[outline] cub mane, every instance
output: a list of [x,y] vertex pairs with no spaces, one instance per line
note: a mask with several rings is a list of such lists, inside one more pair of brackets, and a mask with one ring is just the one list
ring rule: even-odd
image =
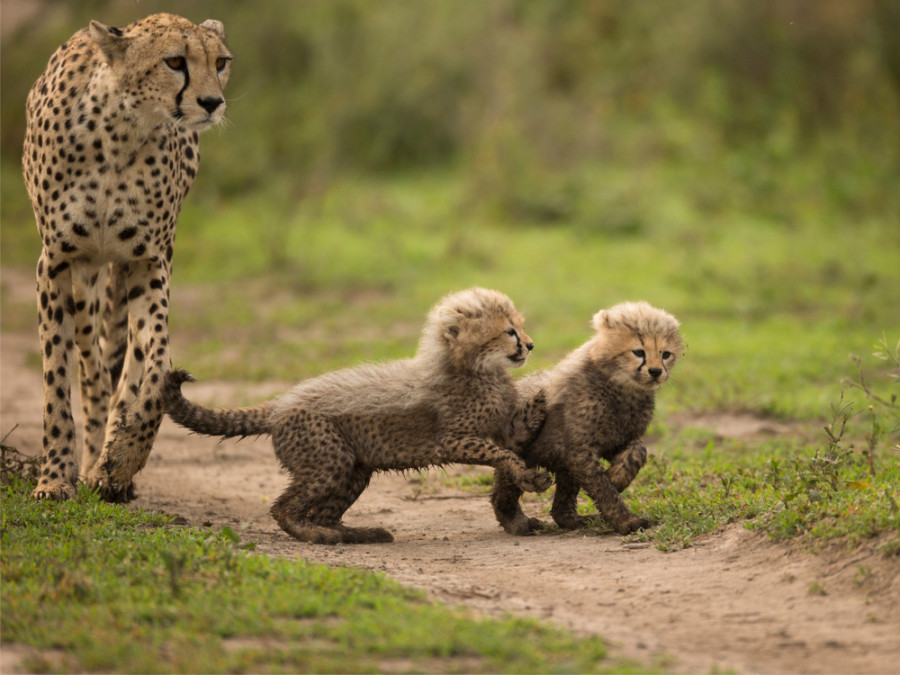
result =
[[448,367],[469,370],[481,370],[480,359],[482,348],[490,339],[503,332],[512,324],[521,326],[523,320],[521,315],[507,296],[497,291],[476,287],[448,295],[434,307],[427,317],[415,359],[427,370],[438,372]]
[[412,358],[377,364],[366,364],[327,373],[302,382],[275,402],[276,415],[303,405],[323,414],[364,416],[397,412],[433,404],[435,386],[462,371],[478,369],[481,346],[497,332],[498,325],[504,331],[512,318],[522,319],[510,299],[500,292],[478,287],[448,295],[431,310],[424,325],[416,355]]
[[601,310],[594,315],[591,324],[597,334],[591,342],[590,355],[597,361],[603,355],[614,355],[621,348],[620,343],[634,336],[640,340],[653,337],[667,342],[671,351],[680,357],[683,353],[684,347],[679,331],[680,324],[674,316],[643,301],[637,302],[624,302],[607,309]]

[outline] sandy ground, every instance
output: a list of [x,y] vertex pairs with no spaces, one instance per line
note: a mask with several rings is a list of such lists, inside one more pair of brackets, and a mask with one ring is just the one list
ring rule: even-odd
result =
[[[396,537],[394,544],[326,547],[295,542],[280,530],[268,514],[269,504],[286,484],[267,440],[223,441],[189,434],[166,420],[148,464],[138,477],[136,506],[175,514],[192,526],[220,528],[227,525],[269,555],[305,558],[333,565],[357,566],[382,572],[404,584],[425,590],[435,600],[468,607],[490,617],[509,613],[537,618],[586,634],[598,634],[610,641],[612,656],[682,673],[729,669],[739,673],[900,673],[900,563],[885,560],[869,546],[852,551],[835,549],[813,556],[794,546],[776,544],[735,524],[685,550],[665,554],[645,544],[627,544],[617,535],[549,534],[526,538],[509,537],[496,525],[486,496],[447,487],[442,470],[423,475],[380,474],[344,518],[348,524],[388,527]],[[36,454],[40,445],[41,378],[37,368],[36,337],[28,332],[4,332],[0,338],[2,386],[0,436],[18,424],[7,442],[25,453]],[[195,401],[220,404],[271,396],[288,383],[244,387],[228,383],[200,383],[185,389]],[[724,436],[780,432],[778,427],[758,420],[712,415],[698,420]],[[4,644],[2,672],[16,671],[16,647]],[[464,467],[449,472],[477,475],[484,469]],[[808,592],[813,581],[825,589],[825,596]],[[525,508],[536,516],[541,506],[531,502]]]

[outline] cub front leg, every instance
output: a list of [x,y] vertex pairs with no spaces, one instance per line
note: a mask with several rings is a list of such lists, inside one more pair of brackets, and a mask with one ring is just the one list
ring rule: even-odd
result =
[[573,473],[574,479],[586,492],[590,496],[599,512],[618,534],[629,534],[640,529],[644,529],[650,526],[649,520],[630,512],[613,484],[598,462],[594,460],[591,466],[578,466]]
[[103,453],[87,480],[109,501],[129,501],[135,497],[132,478],[146,463],[163,416],[162,394],[165,375],[171,368],[168,333],[168,263],[164,261],[142,261],[129,266],[127,281],[128,317],[128,337],[123,369],[111,407]]
[[489,441],[476,436],[466,435],[444,434],[440,440],[440,445],[433,460],[435,464],[457,463],[489,466],[507,471],[514,484],[525,492],[542,492],[552,485],[552,478],[547,472],[534,468],[528,468],[523,460],[512,452],[502,448]]
[[624,491],[631,483],[646,462],[647,451],[641,440],[636,440],[628,444],[623,451],[615,456],[606,472],[607,476],[618,492]]

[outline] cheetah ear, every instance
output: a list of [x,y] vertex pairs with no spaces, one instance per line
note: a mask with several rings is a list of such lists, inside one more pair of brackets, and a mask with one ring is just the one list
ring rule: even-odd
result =
[[207,29],[216,34],[220,39],[224,41],[226,37],[223,22],[213,19],[209,19],[202,22],[199,27]]
[[598,332],[612,327],[606,310],[599,310],[594,316],[592,320],[592,327]]
[[108,26],[97,21],[91,20],[89,29],[91,37],[100,48],[106,57],[108,63],[112,63],[123,56],[133,38],[124,35],[121,29],[113,26]]

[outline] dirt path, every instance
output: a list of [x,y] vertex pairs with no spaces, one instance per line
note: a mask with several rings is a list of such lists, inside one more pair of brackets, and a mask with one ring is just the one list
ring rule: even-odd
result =
[[[379,475],[345,517],[350,525],[383,525],[395,533],[395,544],[324,547],[298,543],[280,531],[268,514],[268,505],[286,484],[267,440],[225,441],[190,435],[166,420],[148,466],[138,475],[138,506],[179,515],[192,526],[230,527],[265,553],[378,570],[445,603],[465,605],[489,616],[510,613],[538,618],[584,633],[603,635],[612,645],[612,655],[673,671],[702,672],[725,668],[741,673],[900,673],[900,564],[884,560],[869,548],[813,556],[733,526],[684,551],[666,554],[648,546],[624,544],[619,536],[586,536],[570,533],[513,539],[495,524],[486,496],[466,493],[442,485],[442,472],[432,471],[423,483],[421,476]],[[38,362],[35,337],[25,333],[5,333],[0,336],[2,386],[0,436],[19,424],[8,442],[29,454],[37,453],[40,444],[41,376],[33,364]],[[194,401],[220,404],[265,397],[284,389],[285,383],[243,388],[232,384],[200,383],[187,390]],[[826,595],[809,594],[813,581],[825,589]],[[452,471],[477,473],[482,470],[465,468]]]

